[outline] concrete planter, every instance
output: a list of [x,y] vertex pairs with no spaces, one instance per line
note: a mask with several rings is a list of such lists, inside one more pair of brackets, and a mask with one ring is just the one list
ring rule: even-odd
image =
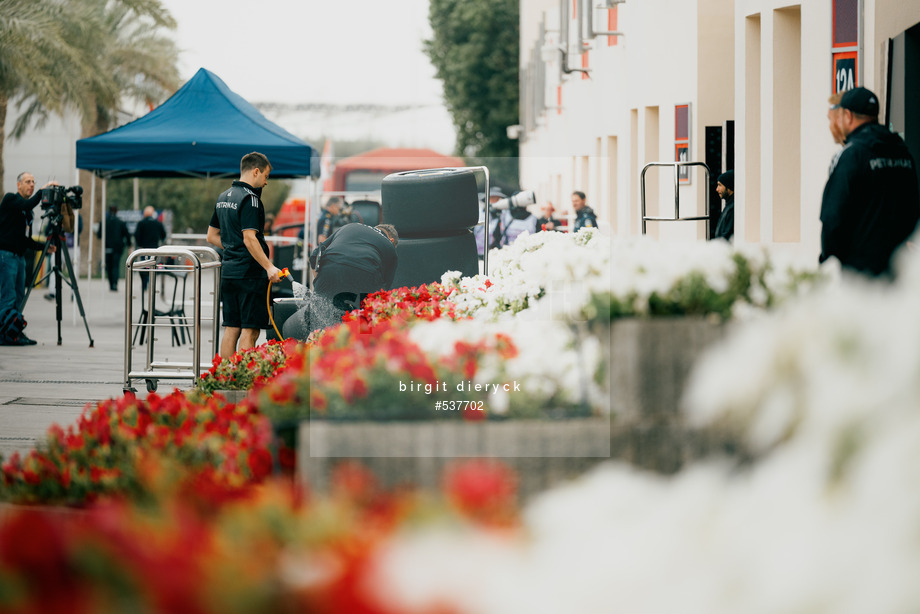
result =
[[299,427],[297,465],[298,475],[310,488],[322,492],[328,490],[330,472],[340,461],[356,460],[367,466],[385,486],[408,484],[437,489],[445,466],[461,458],[497,458],[518,472],[520,496],[525,498],[582,474],[599,463],[612,458],[660,473],[674,473],[686,463],[729,445],[712,433],[691,431],[683,423],[677,407],[695,360],[714,342],[724,337],[726,325],[701,318],[665,318],[616,320],[610,328],[608,374],[612,417],[551,420],[522,420],[470,422],[337,422],[317,420],[302,422]]
[[706,349],[725,335],[727,324],[700,317],[663,317],[646,319],[628,318],[617,320],[610,327],[610,357],[608,368],[612,415],[632,421],[641,421],[652,417],[675,416],[688,378],[695,362]]
[[347,422],[305,421],[300,424],[298,447],[298,474],[313,490],[328,490],[330,471],[343,460],[356,460],[367,466],[387,486],[411,484],[437,489],[445,466],[459,459],[496,458],[518,471],[520,492],[524,496],[535,493],[563,480],[575,477],[600,461],[609,457],[610,423],[605,417],[565,420],[525,420],[501,422]]
[[236,404],[240,402],[247,397],[250,391],[248,390],[217,390],[214,392],[220,394],[226,398],[228,402]]

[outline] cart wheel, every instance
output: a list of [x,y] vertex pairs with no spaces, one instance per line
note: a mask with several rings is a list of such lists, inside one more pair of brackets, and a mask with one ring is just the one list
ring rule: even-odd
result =
[[146,387],[148,392],[156,392],[157,388],[157,381],[154,379],[147,379],[145,380],[146,384]]

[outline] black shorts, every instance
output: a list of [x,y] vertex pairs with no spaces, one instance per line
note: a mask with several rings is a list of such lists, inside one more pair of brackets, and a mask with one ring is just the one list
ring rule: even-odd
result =
[[222,278],[221,283],[222,318],[224,326],[245,329],[267,329],[270,325],[267,303],[268,277],[256,279],[251,278],[239,279]]

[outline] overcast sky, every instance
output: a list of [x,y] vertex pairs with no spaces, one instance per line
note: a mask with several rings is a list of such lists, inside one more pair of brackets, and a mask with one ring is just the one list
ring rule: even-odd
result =
[[251,102],[414,103],[440,103],[442,89],[422,48],[422,41],[431,36],[427,18],[428,0],[222,0],[218,3],[196,0],[161,0],[179,24],[174,34],[180,49],[180,74],[183,83],[202,67],[214,72],[234,91]]

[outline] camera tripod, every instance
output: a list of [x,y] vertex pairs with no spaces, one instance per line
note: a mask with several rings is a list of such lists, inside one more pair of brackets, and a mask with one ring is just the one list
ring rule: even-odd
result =
[[[62,345],[62,335],[61,335],[63,283],[66,282],[73,292],[89,339],[89,348],[94,347],[94,341],[90,332],[69,251],[60,226],[50,227],[46,241],[31,280],[27,287],[25,295],[19,309],[21,314],[34,287],[55,273],[55,292],[57,331],[57,345]],[[53,254],[53,265],[50,271],[42,278],[38,279],[41,272],[40,264],[50,252],[51,247],[56,248]],[[67,277],[64,276],[61,265],[62,259],[66,262],[67,270]]]

